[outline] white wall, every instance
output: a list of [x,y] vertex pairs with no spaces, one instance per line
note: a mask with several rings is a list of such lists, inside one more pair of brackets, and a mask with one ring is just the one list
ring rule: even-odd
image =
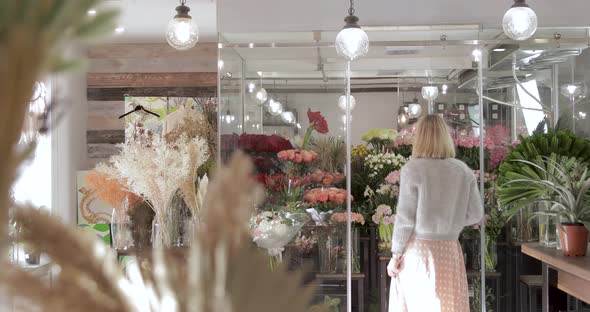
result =
[[57,76],[55,80],[54,99],[65,113],[57,120],[53,125],[53,146],[52,157],[53,177],[52,190],[54,195],[52,201],[52,208],[53,214],[61,218],[66,223],[75,224],[76,220],[77,194],[77,171],[86,166],[87,159],[86,144],[87,103],[86,98],[86,72],[76,72]]
[[[362,143],[361,138],[362,134],[371,129],[376,128],[384,128],[397,129],[397,114],[399,106],[396,92],[373,92],[371,93],[353,93],[357,103],[352,115],[352,126],[351,143],[355,145]],[[302,127],[300,135],[303,135],[308,123],[307,110],[320,111],[327,121],[329,130],[328,135],[332,136],[341,137],[345,136],[343,119],[344,113],[338,106],[338,101],[341,95],[336,93],[293,93],[289,94],[279,94],[278,97],[282,104],[291,109],[297,109],[298,120]],[[253,101],[247,100],[248,107],[246,113],[249,111],[255,113],[257,123],[260,119],[259,107],[253,105]],[[246,124],[247,133],[256,133],[256,130],[250,128]],[[270,134],[273,132],[266,129],[265,134]]]

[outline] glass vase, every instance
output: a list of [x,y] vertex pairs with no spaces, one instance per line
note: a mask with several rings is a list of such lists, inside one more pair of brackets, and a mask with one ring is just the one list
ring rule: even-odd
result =
[[486,271],[489,272],[495,272],[496,270],[498,261],[497,246],[496,240],[487,236],[486,235],[485,242],[485,258],[484,256],[485,261]]
[[152,227],[152,247],[187,247],[191,245],[194,233],[194,222],[191,220],[186,220],[180,221],[173,226],[167,222],[162,224],[154,220]]
[[340,241],[340,237],[337,234],[336,228],[331,226],[326,226],[322,233],[318,239],[319,271],[323,273],[336,273],[338,270],[338,259],[341,252],[342,245]]
[[[542,215],[538,217],[539,221],[539,240],[541,245],[548,247],[556,247],[558,239],[557,238],[557,217]],[[547,203],[542,203],[538,205],[540,211],[547,211]]]
[[379,234],[378,245],[379,255],[386,257],[391,256],[391,251],[392,243],[391,241],[393,233],[393,225],[391,224],[387,225],[383,224],[378,224],[378,236]]
[[[360,239],[359,228],[353,226],[351,232],[351,237],[352,253],[351,257],[352,261],[352,274],[361,273],[360,250]],[[344,259],[341,271],[345,274],[347,271],[347,261],[346,246],[343,246],[342,256]],[[344,228],[342,241],[345,245],[346,241],[346,233]]]
[[519,212],[515,215],[514,220],[513,227],[511,231],[512,239],[517,242],[532,242],[538,240],[538,231],[536,230],[538,227],[538,218],[533,218],[533,213],[536,209],[535,205],[530,205],[519,210]]
[[134,245],[132,233],[132,225],[130,217],[127,212],[129,208],[129,201],[126,197],[121,203],[118,208],[113,209],[111,220],[111,230],[112,248],[119,250],[126,250],[131,249]]
[[181,196],[175,196],[171,202],[164,216],[155,216],[152,227],[152,247],[186,247],[190,246],[193,239],[195,227],[194,219],[188,207]]

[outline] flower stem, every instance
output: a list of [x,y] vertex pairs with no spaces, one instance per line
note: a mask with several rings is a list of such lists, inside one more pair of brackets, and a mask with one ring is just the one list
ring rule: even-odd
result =
[[315,126],[315,123],[311,123],[308,127],[306,131],[306,132],[302,146],[302,148],[300,149],[304,150],[306,149],[310,139]]

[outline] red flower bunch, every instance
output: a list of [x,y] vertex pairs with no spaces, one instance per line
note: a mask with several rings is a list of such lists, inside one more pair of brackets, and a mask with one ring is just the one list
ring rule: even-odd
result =
[[347,193],[346,190],[332,187],[330,188],[316,188],[305,191],[304,200],[311,204],[332,202],[337,203],[342,203],[346,202],[346,197]]
[[343,174],[336,173],[320,172],[318,173],[311,174],[305,177],[306,183],[306,184],[315,183],[321,183],[325,186],[328,186],[340,183],[346,178]]
[[326,119],[322,116],[320,112],[312,112],[309,108],[307,112],[307,113],[310,124],[312,124],[315,130],[320,133],[325,134],[329,132],[328,127]]
[[239,139],[238,144],[239,148],[247,152],[266,153],[277,153],[281,151],[291,149],[292,145],[289,140],[279,136],[275,135],[244,134],[242,134]]
[[291,161],[295,163],[310,163],[318,158],[318,154],[314,151],[309,150],[293,149],[281,151],[277,154],[278,158],[284,161]]

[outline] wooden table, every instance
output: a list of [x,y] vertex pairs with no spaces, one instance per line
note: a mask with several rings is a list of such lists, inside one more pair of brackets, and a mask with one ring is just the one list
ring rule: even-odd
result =
[[563,256],[562,251],[552,247],[546,247],[542,246],[538,243],[528,243],[522,245],[522,252],[542,262],[542,266],[543,288],[542,293],[543,305],[543,312],[550,312],[549,292],[549,288],[554,285],[560,290],[578,299],[590,303],[590,257],[569,257]]

